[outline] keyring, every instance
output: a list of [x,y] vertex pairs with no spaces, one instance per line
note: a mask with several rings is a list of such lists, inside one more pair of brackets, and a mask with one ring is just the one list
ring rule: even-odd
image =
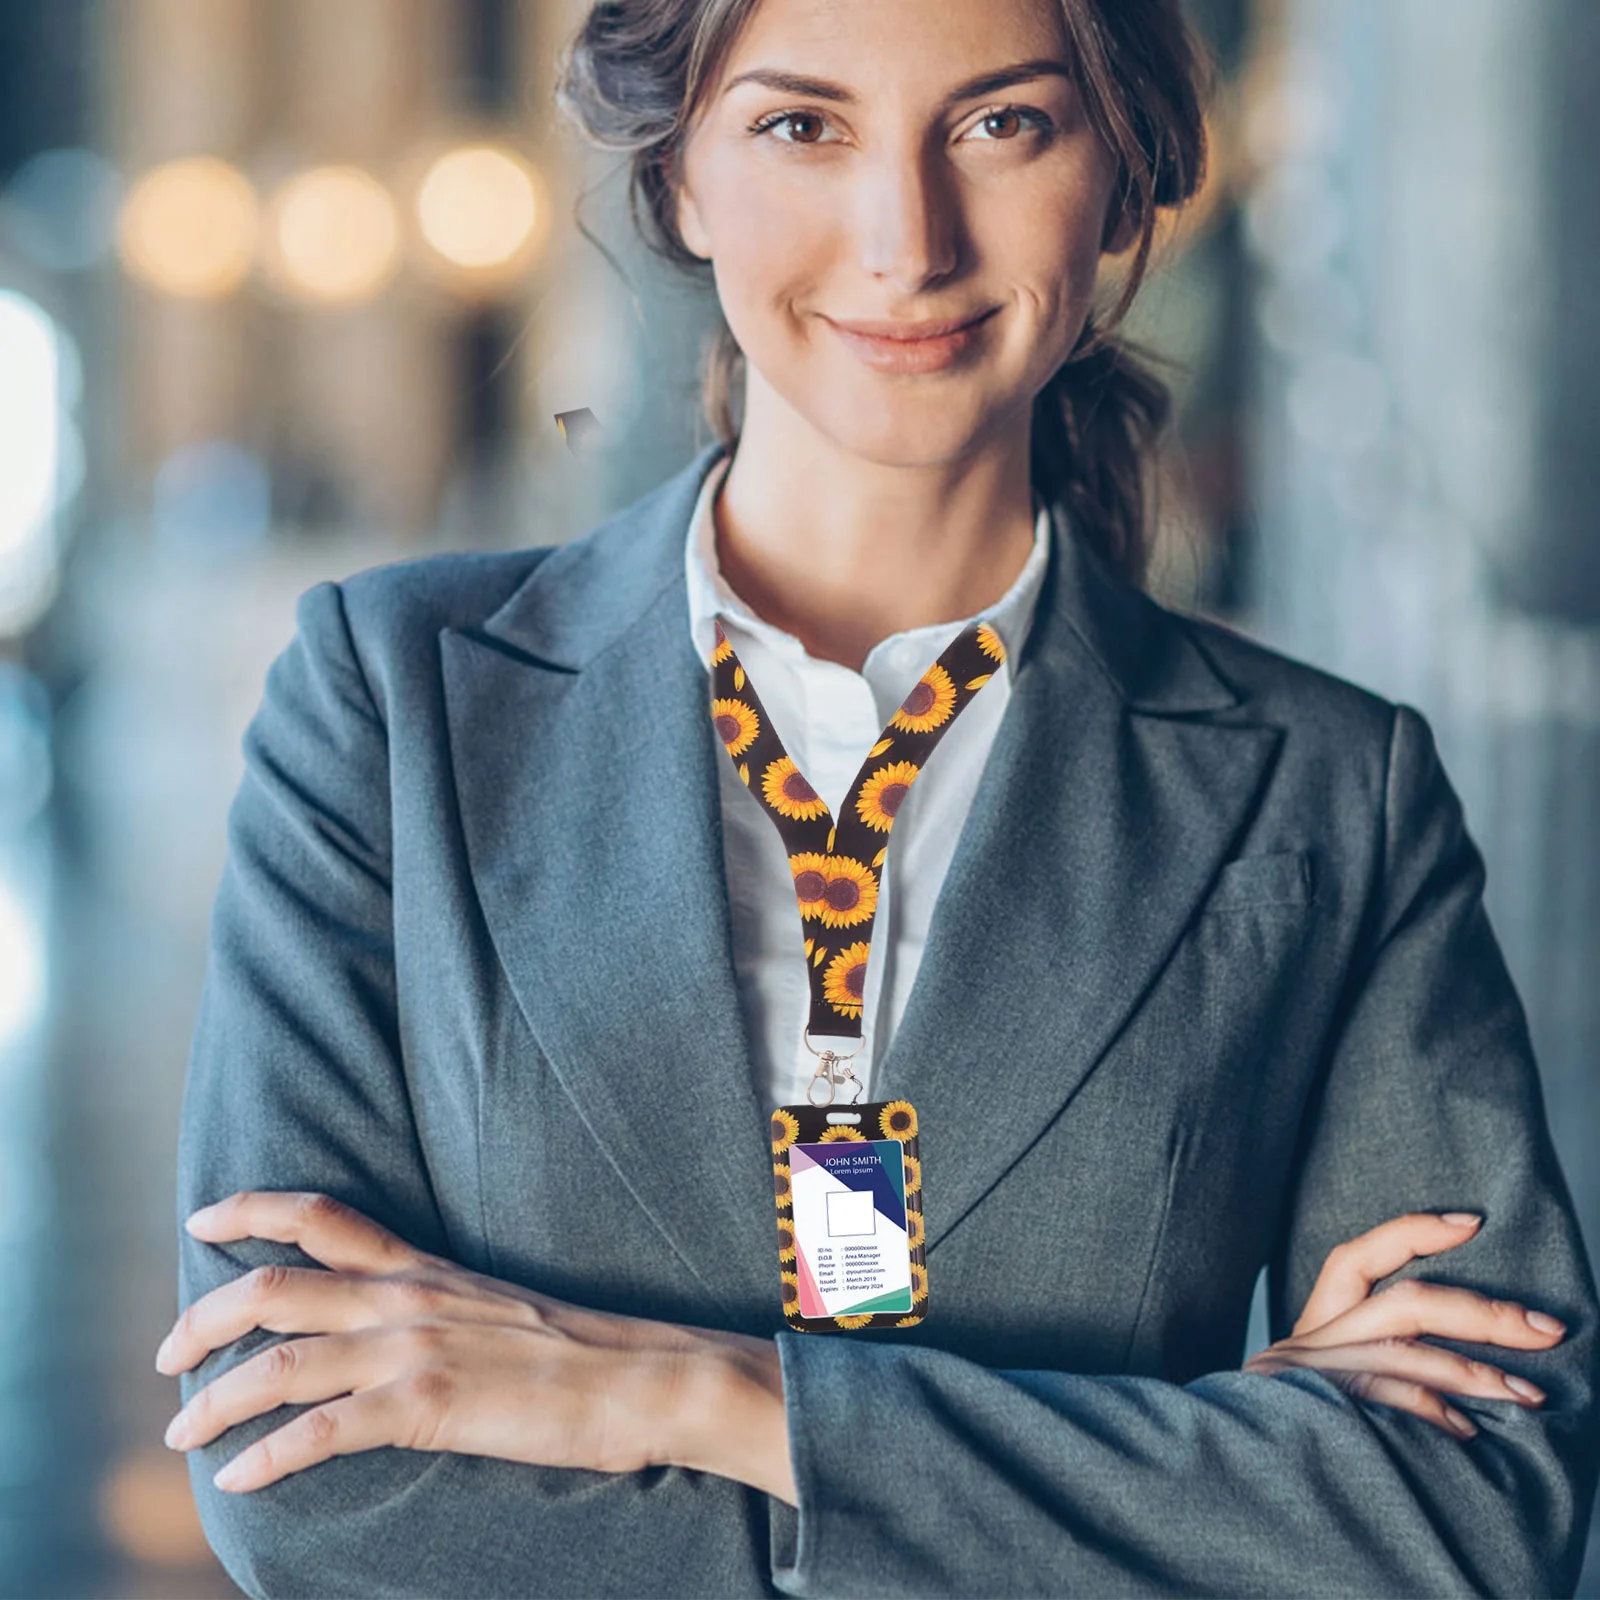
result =
[[803,1026],[803,1040],[807,1047],[814,1055],[825,1056],[830,1056],[835,1060],[849,1060],[859,1053],[864,1044],[864,1039],[857,1046],[856,1050],[851,1052],[848,1056],[841,1056],[831,1050],[818,1051],[811,1043],[809,1039],[809,1022]]

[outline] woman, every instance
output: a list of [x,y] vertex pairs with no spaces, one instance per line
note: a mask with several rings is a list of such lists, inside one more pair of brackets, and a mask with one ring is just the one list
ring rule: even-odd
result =
[[[1522,1012],[1481,905],[1483,868],[1422,716],[1143,595],[1141,475],[1166,399],[1089,317],[1101,254],[1135,251],[1121,313],[1147,258],[1155,212],[1193,193],[1203,154],[1195,57],[1171,0],[624,0],[593,9],[567,61],[563,101],[599,141],[627,148],[654,242],[712,270],[730,330],[710,396],[723,435],[656,491],[569,546],[405,562],[311,589],[250,730],[182,1116],[181,1315],[158,1364],[182,1375],[184,1448],[210,1542],[249,1593],[1570,1593],[1596,1478],[1595,1287],[1546,1124]],[[803,955],[785,852],[708,708],[713,661],[731,644],[832,812],[873,730],[954,637],[983,621],[1005,656],[905,797],[878,885],[889,903],[861,995],[861,1086],[915,1106],[925,1174],[927,1314],[906,1329],[798,1333],[782,1322],[767,1119],[805,1080]],[[1260,1266],[1268,1266],[1274,1344],[1235,1371]],[[897,343],[860,324],[961,324],[958,332]]]

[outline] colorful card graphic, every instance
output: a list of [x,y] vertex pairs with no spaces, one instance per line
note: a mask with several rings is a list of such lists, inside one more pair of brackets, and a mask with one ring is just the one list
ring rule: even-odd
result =
[[812,1318],[894,1312],[909,1313],[913,1307],[911,1262],[906,1220],[904,1146],[898,1138],[791,1144],[788,1151],[801,1316]]

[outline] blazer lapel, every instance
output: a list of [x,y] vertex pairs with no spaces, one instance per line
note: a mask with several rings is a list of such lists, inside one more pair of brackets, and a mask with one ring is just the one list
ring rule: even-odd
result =
[[[511,598],[477,629],[443,629],[441,650],[453,762],[471,870],[489,930],[529,1028],[602,1151],[671,1247],[735,1325],[776,1325],[779,1314],[768,1136],[733,967],[714,745],[705,722],[709,679],[689,637],[682,546],[696,496],[721,447],[712,443],[652,494],[542,559]],[[878,1071],[873,1098],[910,1097],[918,1110],[927,1181],[925,1215],[930,1249],[1033,1142],[1099,1060],[1173,946],[1250,813],[1280,733],[1268,727],[1183,719],[1239,703],[1175,618],[1109,572],[1089,548],[1058,529],[1034,627],[1018,661],[1013,693],[938,903],[910,1003]],[[973,1093],[1001,1093],[1012,1110],[971,1133],[967,1113]]]
[[[927,1249],[944,1237],[1057,1116],[1104,1054],[1168,956],[1252,812],[1282,731],[1273,727],[1193,718],[1239,705],[1239,697],[1212,667],[1177,617],[1111,572],[1096,553],[1059,523],[1034,627],[1018,657],[1013,692],[939,898],[907,1008],[879,1067],[873,1099],[909,1098],[917,1109],[926,1180],[924,1204]],[[973,1097],[998,1096],[1008,1108],[1004,1117],[972,1118]]]
[[749,1321],[752,1304],[780,1316],[767,1110],[759,1104],[732,959],[715,758],[707,714],[709,679],[689,636],[682,546],[695,497],[720,447],[712,445],[653,494],[543,559],[513,597],[476,632],[445,628],[441,642],[453,762],[472,874],[492,938],[532,1033],[599,1146],[671,1247],[733,1322]]

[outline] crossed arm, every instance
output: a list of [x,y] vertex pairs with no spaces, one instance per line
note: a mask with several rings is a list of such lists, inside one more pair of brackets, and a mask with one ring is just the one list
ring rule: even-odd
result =
[[[1595,1288],[1548,1134],[1521,1011],[1481,908],[1482,870],[1421,718],[1401,707],[1391,750],[1384,922],[1331,1056],[1316,1132],[1270,1273],[1273,1338],[1286,1339],[1329,1250],[1368,1221],[1413,1209],[1417,1195],[1469,1196],[1486,1223],[1453,1263],[1458,1286],[1556,1311],[1567,1337],[1521,1357],[1550,1397],[1538,1410],[1484,1398],[1469,1442],[1401,1411],[1363,1406],[1330,1374],[1291,1364],[1269,1383],[1253,1372],[1212,1373],[1181,1387],[1154,1379],[993,1370],[935,1349],[789,1334],[745,1345],[701,1331],[632,1368],[656,1379],[622,1394],[658,1424],[641,1431],[644,1460],[564,1465],[531,1445],[533,1407],[511,1408],[498,1450],[361,1445],[237,1494],[215,1487],[210,1474],[286,1424],[284,1412],[248,1415],[188,1453],[207,1536],[247,1593],[980,1593],[1002,1573],[1009,1592],[1571,1592],[1584,1542],[1596,1471]],[[398,1061],[388,876],[387,750],[382,720],[358,666],[336,585],[319,585],[302,599],[299,635],[274,667],[248,741],[180,1127],[178,1215],[252,1187],[316,1191],[346,1204],[380,1231],[319,1246],[371,1267],[393,1239],[449,1264]],[[316,1267],[304,1221],[261,1233],[180,1231],[180,1301],[188,1307],[260,1266]],[[181,1374],[184,1400],[290,1336],[223,1307],[222,1341]],[[493,1317],[511,1369],[552,1327],[500,1284]],[[709,1401],[713,1417],[759,1417],[785,1457],[691,1439]],[[854,1446],[864,1429],[895,1440],[899,1471]]]

